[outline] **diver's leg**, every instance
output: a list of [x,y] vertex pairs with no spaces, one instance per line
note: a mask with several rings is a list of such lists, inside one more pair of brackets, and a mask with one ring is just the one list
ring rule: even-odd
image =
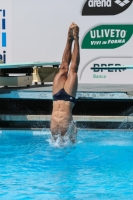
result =
[[74,50],[73,48],[72,58],[71,65],[70,67],[67,81],[65,83],[64,88],[65,90],[68,94],[73,96],[74,98],[76,95],[78,83],[78,78],[77,76],[78,68],[80,60],[79,42],[79,28],[75,23],[75,27],[73,29],[74,45]]
[[53,94],[56,94],[59,90],[63,88],[65,83],[67,79],[68,74],[69,66],[71,59],[71,51],[73,39],[72,34],[72,27],[71,29],[72,24],[69,28],[67,39],[67,41],[65,49],[63,54],[62,61],[59,71],[55,77],[54,79],[53,86]]

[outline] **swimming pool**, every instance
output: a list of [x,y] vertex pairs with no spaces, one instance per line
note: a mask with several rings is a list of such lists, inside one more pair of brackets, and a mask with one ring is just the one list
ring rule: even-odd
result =
[[35,199],[40,200],[44,199],[47,200],[59,200],[93,199],[97,200],[110,199],[133,199],[133,131],[112,130],[79,130],[78,133],[77,143],[63,148],[56,147],[49,145],[49,130],[37,131],[27,131],[29,130],[21,131],[10,131],[6,130],[0,132],[0,199],[29,200]]

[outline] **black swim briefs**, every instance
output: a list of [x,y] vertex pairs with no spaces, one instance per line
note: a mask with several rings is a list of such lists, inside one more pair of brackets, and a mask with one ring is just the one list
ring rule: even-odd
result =
[[64,89],[65,88],[63,88],[59,90],[59,92],[53,95],[53,101],[56,101],[61,100],[73,102],[75,104],[76,103],[76,99],[72,96],[66,93]]

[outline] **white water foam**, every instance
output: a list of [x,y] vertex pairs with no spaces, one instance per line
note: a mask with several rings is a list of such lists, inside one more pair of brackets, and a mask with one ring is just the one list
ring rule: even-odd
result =
[[130,141],[125,141],[127,140],[123,141],[119,141],[113,140],[108,141],[109,140],[99,143],[103,146],[132,146],[132,142]]
[[[133,116],[133,106],[131,107],[127,110],[122,113],[122,114],[130,116]],[[126,122],[122,122],[119,126],[118,129],[120,129],[127,128],[127,123]],[[132,129],[133,128],[133,124],[131,121],[129,124],[128,122],[128,127],[129,125],[128,129]]]
[[47,141],[49,142],[50,146],[59,148],[63,148],[69,146],[70,146],[76,143],[77,135],[77,129],[74,123],[72,122],[71,122],[67,131],[65,135],[63,136],[61,136],[60,130],[57,132],[59,133],[53,136],[51,135],[53,134],[51,134],[49,139]]
[[52,137],[54,136],[50,136],[50,139],[46,140],[49,142],[50,146],[60,148],[70,146],[72,144],[68,135],[62,136],[59,134],[57,136],[56,134],[56,139]]

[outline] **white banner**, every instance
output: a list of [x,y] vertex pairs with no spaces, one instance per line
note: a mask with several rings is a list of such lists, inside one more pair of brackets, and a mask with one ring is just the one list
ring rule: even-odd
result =
[[[74,22],[78,24],[80,28],[80,38],[79,36],[81,60],[78,73],[79,77],[79,82],[86,83],[132,83],[133,70],[117,71],[110,72],[106,71],[99,71],[97,72],[89,69],[95,64],[99,65],[106,64],[108,67],[108,64],[133,64],[131,57],[133,57],[133,5],[132,0],[125,1],[123,0],[118,1],[114,0],[110,0],[106,2],[102,0],[97,1],[93,0],[89,1],[78,0],[55,0],[57,1],[49,0],[25,0],[27,1],[19,0],[1,0],[0,22],[1,24],[1,36],[5,37],[4,33],[6,33],[7,40],[5,46],[5,40],[1,39],[0,55],[2,59],[6,56],[6,62],[18,62],[57,61],[61,62],[63,52],[65,46],[68,28],[71,23]],[[6,21],[6,29],[4,29],[4,24]],[[11,52],[11,48],[12,46],[12,55]]]
[[128,84],[132,84],[133,82],[133,69],[126,68],[125,65],[130,67],[132,65],[133,67],[133,58],[98,58],[100,59],[95,59],[82,69],[82,71],[80,75],[80,82],[87,83],[105,83],[110,84],[108,83]]

